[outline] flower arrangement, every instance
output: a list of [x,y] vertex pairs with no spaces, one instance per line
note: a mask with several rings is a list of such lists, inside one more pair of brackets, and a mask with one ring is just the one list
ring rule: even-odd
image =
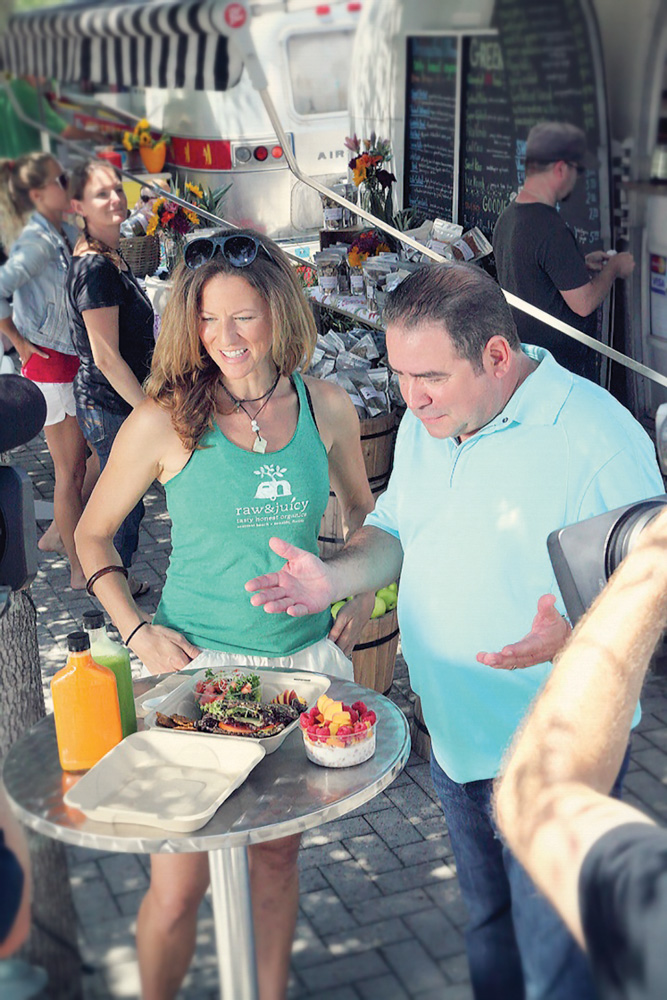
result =
[[[383,164],[390,163],[392,156],[390,140],[378,138],[373,130],[368,139],[360,140],[355,134],[351,137],[346,137],[344,144],[354,155],[348,165],[352,173],[353,182],[360,190],[360,206],[389,224],[393,216],[392,185],[397,179]],[[361,148],[363,143],[363,153]]]
[[156,139],[150,131],[150,123],[145,119],[141,119],[135,126],[133,132],[125,131],[123,135],[122,143],[125,149],[129,152],[135,149],[147,148],[150,149],[162,143],[167,143],[169,137],[165,133]]
[[390,248],[381,235],[376,230],[369,230],[361,233],[351,245],[348,255],[348,261],[351,267],[359,267],[365,260],[382,252],[388,252]]
[[[208,221],[200,217],[196,211],[181,206],[170,200],[168,196],[155,199],[146,232],[148,236],[158,232],[171,233],[182,237],[202,225],[209,226]],[[213,214],[217,214],[226,193],[231,185],[222,186],[214,190],[188,182],[185,182],[183,195],[177,187],[174,193],[191,204]]]

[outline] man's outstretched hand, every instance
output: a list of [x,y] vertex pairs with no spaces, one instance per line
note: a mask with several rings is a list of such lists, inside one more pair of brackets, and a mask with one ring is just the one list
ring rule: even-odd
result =
[[297,617],[322,611],[330,605],[333,599],[332,590],[327,569],[324,563],[312,554],[278,538],[271,538],[269,542],[270,548],[279,556],[287,560],[281,570],[252,579],[246,583],[245,589],[253,594],[250,602],[255,606],[264,606],[264,610],[269,613],[285,612],[291,616]]
[[518,642],[504,647],[500,652],[495,653],[481,652],[477,654],[476,661],[497,669],[521,669],[552,660],[564,645],[572,631],[570,625],[555,609],[556,597],[550,593],[539,598],[536,616],[533,621],[531,631]]

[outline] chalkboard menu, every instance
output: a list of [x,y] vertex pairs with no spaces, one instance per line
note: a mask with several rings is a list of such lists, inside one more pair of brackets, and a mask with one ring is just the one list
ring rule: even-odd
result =
[[450,219],[453,211],[454,149],[456,131],[457,41],[454,37],[432,37],[408,38],[408,64],[406,108],[405,178],[410,194],[406,204],[423,210],[425,214]]
[[[430,218],[436,215],[462,223],[464,230],[476,225],[490,238],[496,219],[522,185],[526,134],[539,120],[569,121],[585,130],[590,150],[597,151],[601,142],[600,114],[604,114],[604,100],[599,99],[602,68],[596,73],[590,23],[582,6],[588,0],[496,0],[490,33],[462,37],[460,64],[454,36],[409,38],[407,68],[405,205],[420,207]],[[588,171],[561,210],[586,253],[601,244],[599,172]],[[460,77],[460,161],[455,164],[452,125],[457,119],[451,103]],[[452,177],[457,168],[460,180],[458,205],[452,205]],[[439,52],[439,58],[424,61],[422,53]],[[445,93],[450,98],[443,116]]]

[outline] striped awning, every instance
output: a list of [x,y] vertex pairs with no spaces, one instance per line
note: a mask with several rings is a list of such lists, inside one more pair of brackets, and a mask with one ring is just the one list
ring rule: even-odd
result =
[[226,90],[238,83],[243,67],[242,55],[230,36],[230,7],[242,9],[242,5],[216,0],[181,2],[153,2],[91,7],[60,7],[12,15],[0,41],[0,66],[17,75],[35,75],[66,83],[86,81],[102,85],[177,88],[196,90]]

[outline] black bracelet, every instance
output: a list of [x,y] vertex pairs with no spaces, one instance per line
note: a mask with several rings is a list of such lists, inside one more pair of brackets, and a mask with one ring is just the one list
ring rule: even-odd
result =
[[128,569],[122,565],[113,564],[102,568],[91,575],[86,583],[86,592],[92,597],[94,596],[92,588],[95,583],[103,576],[113,572],[117,572],[123,574],[126,579],[128,578]]
[[145,620],[142,620],[131,632],[128,637],[124,640],[123,644],[128,647],[131,640],[138,630],[145,625],[151,624]]

